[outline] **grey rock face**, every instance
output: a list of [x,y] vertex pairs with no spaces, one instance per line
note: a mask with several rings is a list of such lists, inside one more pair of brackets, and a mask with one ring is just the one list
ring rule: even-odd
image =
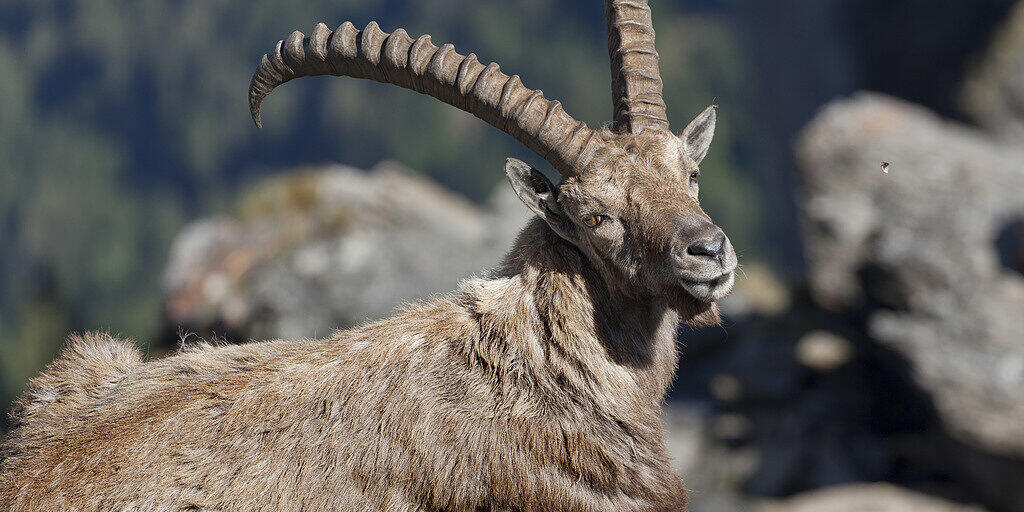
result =
[[481,208],[396,164],[385,163],[368,172],[340,166],[318,169],[269,180],[245,195],[236,216],[199,221],[186,228],[174,244],[165,278],[168,295],[168,315],[171,323],[200,329],[218,325],[247,338],[296,338],[328,335],[332,330],[387,315],[398,304],[453,289],[459,280],[497,264],[526,220],[527,212],[510,191],[500,190],[489,208]]
[[[959,438],[996,453],[1024,457],[1024,402],[1019,398],[1024,385],[1024,275],[1002,265],[995,242],[1001,231],[1016,219],[1024,218],[1024,147],[997,142],[979,131],[945,121],[919,107],[881,95],[861,94],[829,104],[804,131],[796,147],[803,180],[803,224],[811,290],[819,304],[832,309],[868,307],[869,335],[903,354],[912,363],[915,380],[931,394],[943,420]],[[892,162],[887,175],[878,168],[881,161]]]

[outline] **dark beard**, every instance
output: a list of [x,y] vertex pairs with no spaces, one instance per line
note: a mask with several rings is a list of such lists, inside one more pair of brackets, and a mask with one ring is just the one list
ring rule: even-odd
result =
[[720,311],[716,302],[707,302],[699,300],[692,296],[681,287],[676,287],[669,294],[668,300],[669,306],[676,310],[681,316],[681,320],[691,327],[701,327],[721,324],[721,320]]

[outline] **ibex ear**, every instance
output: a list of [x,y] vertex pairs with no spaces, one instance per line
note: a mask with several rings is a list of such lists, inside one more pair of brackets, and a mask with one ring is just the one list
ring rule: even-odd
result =
[[564,238],[571,240],[572,225],[565,217],[557,201],[558,195],[558,189],[544,174],[523,161],[513,158],[507,158],[505,169],[510,183],[521,201],[541,218],[546,221],[551,228]]
[[714,135],[716,120],[716,104],[708,107],[691,121],[684,130],[680,136],[683,149],[686,153],[691,158],[698,164],[703,160],[707,153]]

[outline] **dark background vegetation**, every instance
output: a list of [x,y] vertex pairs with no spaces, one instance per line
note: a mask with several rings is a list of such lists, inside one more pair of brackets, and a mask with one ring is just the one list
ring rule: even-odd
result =
[[[258,178],[308,164],[338,162],[366,168],[385,158],[396,160],[475,200],[482,200],[503,178],[501,163],[510,155],[541,163],[510,137],[455,109],[397,88],[357,80],[313,79],[293,83],[265,103],[266,128],[258,132],[249,121],[245,91],[258,58],[292,30],[350,20],[360,27],[375,19],[388,31],[401,27],[497,62],[592,126],[608,121],[611,103],[602,3],[593,0],[449,1],[436,0],[222,1],[6,0],[0,3],[0,403],[5,408],[35,371],[52,358],[68,330],[102,329],[132,336],[144,347],[162,328],[161,275],[171,240],[186,221],[231,209],[239,190]],[[791,138],[827,100],[862,89],[886,92],[926,106],[946,116],[962,120],[956,91],[1012,4],[1010,0],[927,1],[923,0],[665,0],[653,2],[666,96],[676,130],[709,103],[721,105],[716,144],[704,166],[703,205],[732,238],[745,262],[762,261],[790,282],[800,280],[804,268],[796,226]]]

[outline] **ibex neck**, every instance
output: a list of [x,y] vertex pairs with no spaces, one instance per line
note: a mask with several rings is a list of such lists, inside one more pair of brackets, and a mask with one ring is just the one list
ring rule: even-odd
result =
[[626,297],[607,284],[578,249],[557,235],[541,219],[534,219],[522,232],[496,277],[515,278],[532,298],[536,324],[543,330],[537,333],[546,351],[545,357],[556,372],[562,364],[568,373],[579,373],[585,382],[607,383],[611,387],[625,385],[635,387],[644,398],[660,402],[674,374],[677,361],[675,339],[680,316],[662,300],[654,297]]

